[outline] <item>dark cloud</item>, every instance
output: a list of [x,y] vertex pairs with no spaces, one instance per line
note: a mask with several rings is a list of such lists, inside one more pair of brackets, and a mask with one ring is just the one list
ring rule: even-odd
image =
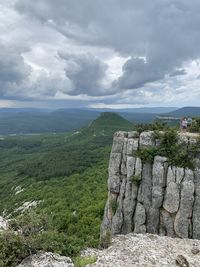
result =
[[67,78],[72,82],[73,90],[68,94],[75,95],[84,94],[93,95],[97,95],[106,94],[106,90],[103,86],[102,81],[106,75],[107,65],[101,61],[101,60],[94,56],[90,54],[67,54],[60,52],[59,54],[60,58],[65,60],[67,66],[66,66],[65,71]]
[[[132,1],[108,0],[104,3],[100,0],[85,0],[83,5],[82,0],[62,0],[58,1],[52,0],[38,0],[31,2],[28,0],[18,0],[15,7],[21,12],[35,17],[44,22],[53,21],[54,27],[67,36],[83,44],[110,47],[122,55],[132,57],[124,64],[122,77],[113,84],[123,88],[137,88],[144,85],[148,82],[152,82],[163,78],[168,74],[173,76],[183,74],[177,71],[185,61],[194,59],[200,56],[200,47],[196,44],[200,42],[199,26],[200,22],[200,2],[197,0],[172,0],[162,1],[136,0]],[[146,57],[147,63],[143,62],[139,57]],[[87,92],[92,91],[92,87],[88,90],[88,82],[85,87]],[[84,87],[78,80],[77,82],[78,86]],[[77,79],[74,75],[73,79]]]
[[[91,97],[109,97],[109,103],[116,101],[115,97],[122,97],[122,101],[132,101],[145,104],[148,98],[156,101],[161,100],[162,90],[170,91],[171,99],[178,91],[181,96],[184,87],[184,91],[188,91],[189,83],[193,79],[192,72],[186,68],[192,68],[192,62],[200,59],[200,34],[199,30],[200,20],[200,0],[156,0],[152,1],[146,0],[128,0],[124,1],[118,0],[62,0],[12,0],[4,1],[0,0],[0,7],[2,11],[0,15],[0,41],[5,45],[0,48],[0,98],[28,98],[32,99],[68,97],[77,97],[82,94]],[[197,82],[198,71],[194,70],[194,78]],[[199,86],[193,83],[193,89]],[[135,94],[135,100],[129,96]],[[132,93],[128,91],[134,89]]]
[[142,87],[145,83],[154,81],[162,78],[164,74],[163,70],[158,67],[150,62],[145,62],[145,60],[141,58],[131,58],[124,64],[123,69],[123,74],[115,84],[115,86],[118,86],[118,88],[130,89],[134,89]]
[[0,45],[0,80],[3,84],[8,82],[13,83],[19,83],[23,80],[29,75],[30,71],[30,70],[29,66],[25,63],[23,58],[20,54],[16,53],[14,49],[10,49],[4,46],[5,45]]
[[175,70],[171,73],[170,74],[171,77],[182,75],[186,75],[187,73],[185,69],[178,69],[176,70]]
[[15,96],[21,93],[17,91],[30,74],[31,70],[30,66],[25,63],[23,57],[14,50],[15,49],[5,47],[4,45],[0,45],[0,95],[2,98],[8,96]]

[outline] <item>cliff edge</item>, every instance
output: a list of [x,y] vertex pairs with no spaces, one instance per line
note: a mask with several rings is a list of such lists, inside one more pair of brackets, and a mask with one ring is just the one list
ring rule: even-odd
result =
[[96,263],[88,266],[93,267],[179,267],[199,267],[200,257],[200,240],[173,238],[165,236],[161,236],[149,234],[135,234],[131,233],[126,235],[118,235],[113,238],[111,245],[109,248],[103,250],[95,251],[91,249],[85,252],[85,255],[94,256],[98,257]]
[[[200,167],[199,138],[198,134],[184,133],[180,133],[175,136],[171,135],[169,140],[168,140],[163,132],[157,133],[150,131],[140,133],[134,132],[117,132],[114,136],[112,149],[110,157],[108,184],[108,199],[105,208],[103,221],[101,227],[101,243],[104,248],[111,235],[134,233],[139,233],[143,234],[147,233],[156,234],[173,237],[200,239]],[[168,148],[169,141],[172,143]],[[163,151],[163,145],[165,146]]]

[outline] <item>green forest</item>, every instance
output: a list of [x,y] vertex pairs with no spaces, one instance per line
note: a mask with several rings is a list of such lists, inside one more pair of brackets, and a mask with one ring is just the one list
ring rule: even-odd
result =
[[[135,125],[115,114],[103,113],[99,118],[95,120],[88,126],[77,132],[62,134],[51,134],[11,136],[5,136],[0,139],[0,196],[1,200],[0,205],[0,213],[11,219],[11,224],[12,230],[21,231],[17,236],[11,231],[5,232],[0,234],[0,266],[14,266],[31,253],[40,250],[50,251],[73,257],[77,255],[82,248],[87,247],[98,247],[100,224],[102,219],[105,203],[107,196],[107,173],[109,156],[112,142],[113,133],[118,130],[133,130]],[[29,209],[23,212],[19,209],[26,202],[37,202],[37,207]]]

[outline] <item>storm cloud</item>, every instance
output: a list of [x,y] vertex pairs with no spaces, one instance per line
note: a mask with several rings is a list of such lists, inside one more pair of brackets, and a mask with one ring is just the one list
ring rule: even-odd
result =
[[4,1],[0,0],[0,34],[1,51],[0,60],[0,98],[11,99],[70,99],[75,97],[78,101],[86,97],[86,102],[96,103],[124,104],[138,104],[143,103],[155,105],[159,103],[171,103],[175,104],[179,101],[186,104],[185,97],[190,91],[189,104],[195,103],[200,94],[199,90],[200,82],[197,78],[200,74],[199,62],[200,58],[200,32],[199,28],[200,22],[200,0],[168,0],[164,1],[134,0],[123,1],[119,0],[84,0],[37,0],[33,1],[25,0],[14,0]]
[[70,93],[74,95],[84,94],[93,95],[106,94],[106,89],[103,84],[103,80],[106,74],[107,65],[100,60],[100,59],[95,57],[90,54],[65,54],[61,52],[60,51],[59,55],[61,59],[65,60],[66,64],[65,71],[66,77],[71,81],[73,85],[73,89]]

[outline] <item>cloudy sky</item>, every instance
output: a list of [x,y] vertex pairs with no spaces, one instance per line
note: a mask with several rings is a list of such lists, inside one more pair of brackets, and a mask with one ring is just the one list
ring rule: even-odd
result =
[[200,0],[194,0],[83,0],[0,0],[0,107],[48,107],[52,108],[65,107],[126,108],[148,106],[199,106],[200,96]]

